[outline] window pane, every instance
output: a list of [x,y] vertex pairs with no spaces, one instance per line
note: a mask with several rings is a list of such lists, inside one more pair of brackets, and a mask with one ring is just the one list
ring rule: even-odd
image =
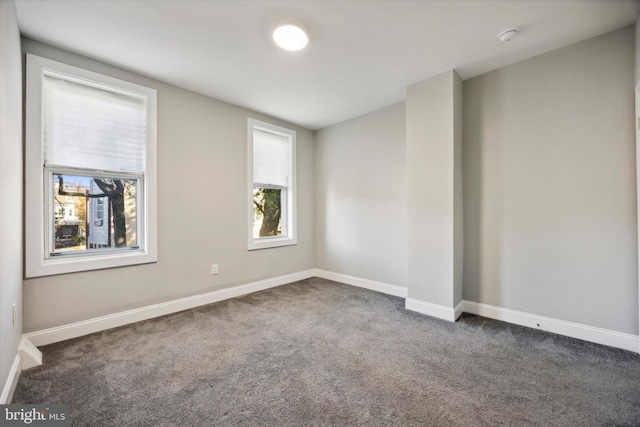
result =
[[129,248],[138,246],[137,235],[137,193],[139,186],[139,179],[130,179],[58,174],[54,172],[52,193],[53,209],[52,221],[53,241],[53,253],[58,254],[70,252],[87,251],[97,252],[107,248]]
[[282,225],[282,218],[283,214],[282,209],[283,204],[282,202],[285,191],[280,189],[258,188],[254,188],[253,194],[254,208],[253,233],[253,238],[280,236],[283,234]]

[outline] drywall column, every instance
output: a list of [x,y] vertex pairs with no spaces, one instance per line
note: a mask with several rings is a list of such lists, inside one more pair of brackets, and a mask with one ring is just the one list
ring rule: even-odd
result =
[[449,71],[407,88],[406,105],[408,248],[408,295],[405,308],[452,321],[461,313],[462,289],[462,179],[461,164],[462,117],[462,82],[455,71]]

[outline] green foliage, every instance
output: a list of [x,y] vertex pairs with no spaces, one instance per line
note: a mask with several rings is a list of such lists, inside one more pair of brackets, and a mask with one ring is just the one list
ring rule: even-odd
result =
[[78,234],[71,237],[72,246],[77,246],[84,245],[86,241],[85,236],[81,235],[82,234]]
[[256,220],[262,219],[262,225],[260,231],[260,237],[271,236],[275,236],[280,235],[281,231],[280,229],[281,211],[282,189],[277,189],[259,188],[254,190],[254,201]]

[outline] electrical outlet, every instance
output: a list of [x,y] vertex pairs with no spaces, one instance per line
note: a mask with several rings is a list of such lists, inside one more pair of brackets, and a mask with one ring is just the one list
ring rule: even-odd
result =
[[211,270],[211,274],[214,275],[218,274],[218,264],[212,264]]

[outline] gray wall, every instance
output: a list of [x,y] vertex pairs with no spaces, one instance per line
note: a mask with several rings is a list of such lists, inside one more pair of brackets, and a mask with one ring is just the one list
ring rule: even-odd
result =
[[406,287],[407,263],[406,195],[405,186],[405,103],[400,103],[316,132],[316,265],[320,269]]
[[[159,261],[153,264],[30,279],[25,281],[25,332],[39,330],[182,297],[225,288],[235,285],[314,268],[314,186],[313,133],[247,110],[106,65],[29,40],[23,40],[27,52],[155,88],[158,92],[158,243]],[[246,196],[247,168],[247,120],[248,116],[297,130],[298,245],[255,251],[247,251],[247,200]],[[212,277],[209,270],[214,262],[219,264],[220,274]]]
[[465,252],[464,297],[469,300],[632,334],[638,334],[638,294],[634,109],[634,28],[623,29],[497,70],[464,82],[464,130],[463,147]]
[[[638,303],[633,119],[634,33],[631,27],[480,76],[464,83],[464,128],[454,126],[454,140],[464,131],[462,157],[465,241],[464,256],[464,299],[630,333],[638,334]],[[159,100],[159,263],[147,265],[25,280],[25,333],[314,267],[407,287],[408,236],[407,205],[405,103],[401,103],[317,132],[315,153],[312,132],[298,128],[298,211],[299,242],[297,246],[249,252],[246,248],[246,118],[251,117],[287,126],[280,121],[25,39],[26,51],[156,88]],[[0,155],[2,196],[21,191],[21,157],[16,141],[5,143],[5,98],[3,93],[2,153],[12,149],[13,162]],[[2,268],[2,316],[8,288],[20,303],[20,280],[4,278],[22,263],[21,239],[5,242],[3,227],[1,261],[6,259],[11,268]],[[14,24],[2,22],[2,73],[19,73],[19,65],[6,60],[6,32],[15,34],[15,18],[3,12]],[[17,231],[22,220],[20,206],[13,206],[9,215],[3,209],[0,220]],[[220,274],[212,277],[208,271],[212,262],[220,263]],[[19,326],[8,335],[2,322],[3,338],[18,339]],[[6,193],[7,179],[19,180]],[[13,8],[13,2],[0,2],[3,8]],[[453,264],[454,275],[460,275],[459,265]],[[3,376],[6,364],[3,341]],[[12,106],[10,115],[21,111]]]
[[[0,181],[0,391],[3,388],[16,355],[22,332],[22,299],[23,249],[22,238],[23,216],[22,202],[23,186],[22,166],[23,162],[22,151],[22,99],[20,39],[14,1],[0,1]],[[14,326],[12,320],[14,302],[17,308],[16,321]]]
[[640,15],[636,18],[635,29],[635,80],[636,86],[640,81]]

